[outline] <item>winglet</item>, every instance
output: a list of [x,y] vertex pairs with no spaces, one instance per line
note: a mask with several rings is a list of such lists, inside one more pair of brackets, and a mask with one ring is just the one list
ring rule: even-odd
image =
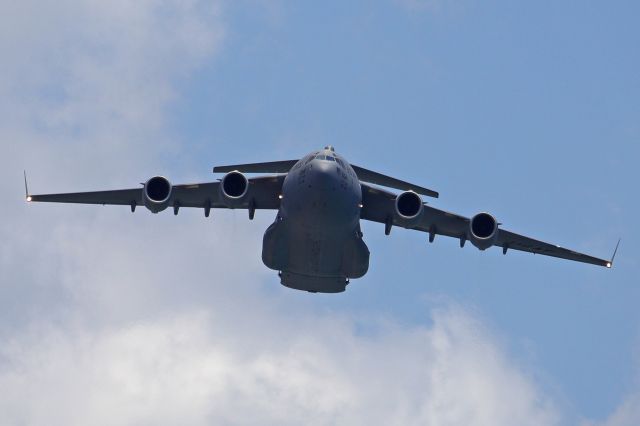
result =
[[608,262],[607,263],[607,268],[611,268],[613,265],[614,260],[617,253],[621,238],[619,239],[613,254],[610,261]]
[[25,169],[24,174],[25,193],[25,195],[26,201],[29,202],[33,199],[29,193],[27,180],[26,171]]

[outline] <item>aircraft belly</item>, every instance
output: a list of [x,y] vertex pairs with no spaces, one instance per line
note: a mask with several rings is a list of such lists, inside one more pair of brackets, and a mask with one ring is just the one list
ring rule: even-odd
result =
[[340,269],[342,248],[341,239],[334,236],[327,235],[317,230],[308,229],[301,232],[294,234],[290,240],[290,250],[289,257],[290,263],[287,269],[291,271],[310,275],[323,276],[342,275]]
[[329,277],[320,277],[294,273],[288,271],[284,271],[280,273],[281,284],[287,287],[298,290],[306,291],[314,293],[337,293],[344,292],[348,283],[344,277],[337,276]]
[[306,291],[331,293],[343,291],[349,278],[359,278],[367,273],[369,262],[369,252],[367,246],[355,231],[349,234],[333,235],[311,230],[300,232],[295,232],[282,221],[277,221],[269,227],[265,234],[263,248],[263,261],[267,267],[280,271],[281,283],[285,286]]
[[309,233],[290,241],[289,252],[289,264],[281,272],[281,284],[291,288],[313,292],[335,293],[344,291],[349,278],[357,278],[363,276],[368,268],[368,250],[360,238],[355,236],[344,238],[325,238],[321,235]]

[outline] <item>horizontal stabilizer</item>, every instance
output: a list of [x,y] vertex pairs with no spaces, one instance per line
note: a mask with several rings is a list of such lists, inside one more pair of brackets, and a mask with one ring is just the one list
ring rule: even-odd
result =
[[411,190],[419,194],[435,198],[439,198],[439,193],[435,191],[404,181],[369,170],[358,166],[352,165],[352,167],[361,181],[405,191]]
[[238,171],[244,173],[288,173],[292,167],[296,164],[298,160],[286,160],[284,161],[280,161],[257,163],[222,166],[214,167],[213,172],[216,173],[227,173],[233,171]]

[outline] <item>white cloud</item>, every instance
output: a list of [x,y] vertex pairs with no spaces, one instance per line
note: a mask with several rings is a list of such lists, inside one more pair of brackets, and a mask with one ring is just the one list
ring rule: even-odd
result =
[[0,17],[0,49],[4,64],[0,71],[0,122],[2,130],[2,144],[11,146],[9,155],[0,160],[6,173],[27,164],[45,168],[48,176],[57,177],[56,170],[62,168],[83,172],[91,179],[97,175],[109,176],[115,164],[122,170],[140,168],[161,156],[156,153],[176,149],[165,134],[166,109],[175,96],[174,83],[217,50],[225,31],[220,21],[219,2],[191,1],[80,1],[64,0],[60,2],[24,1],[11,3]]
[[585,421],[583,422],[583,426],[637,426],[640,422],[640,393],[635,392],[626,396],[621,403],[606,420],[601,422]]
[[[0,192],[4,200],[0,228],[0,330],[9,329],[31,317],[65,315],[86,300],[90,286],[76,285],[94,277],[84,277],[73,267],[74,251],[78,250],[83,237],[94,238],[98,246],[111,235],[109,230],[123,226],[115,219],[100,230],[94,221],[100,220],[99,209],[61,209],[51,206],[26,209],[20,176],[24,167],[29,170],[34,191],[87,190],[108,186],[133,185],[161,168],[162,159],[180,147],[167,137],[167,109],[175,96],[174,83],[218,51],[224,32],[218,2],[194,1],[84,1],[10,1],[0,15],[0,52],[3,64],[0,70]],[[95,257],[83,256],[92,264],[101,263]],[[117,257],[119,248],[102,256]],[[94,293],[95,298],[107,295]]]
[[1,351],[0,388],[7,390],[0,399],[0,410],[8,419],[8,424],[109,424],[275,424],[504,425],[557,425],[557,415],[553,407],[519,369],[509,361],[488,332],[459,309],[448,309],[434,314],[434,325],[429,328],[410,328],[386,325],[372,336],[355,335],[351,322],[342,318],[316,316],[298,323],[289,321],[288,315],[252,316],[254,330],[244,331],[220,322],[213,313],[194,313],[97,330],[88,330],[81,326],[58,328],[37,328],[11,340]]

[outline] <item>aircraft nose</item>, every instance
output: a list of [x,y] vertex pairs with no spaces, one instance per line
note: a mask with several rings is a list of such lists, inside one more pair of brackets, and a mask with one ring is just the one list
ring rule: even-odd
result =
[[303,190],[292,196],[292,202],[303,214],[305,226],[309,226],[329,229],[345,227],[352,228],[357,220],[359,213],[357,206],[358,201],[356,189],[350,187],[344,173],[339,173],[339,162],[318,158],[313,161],[297,181],[298,187]]
[[315,160],[313,166],[312,170],[311,175],[312,184],[318,187],[323,188],[328,188],[332,186],[335,182],[335,178],[337,175],[337,168],[336,163],[324,160]]

